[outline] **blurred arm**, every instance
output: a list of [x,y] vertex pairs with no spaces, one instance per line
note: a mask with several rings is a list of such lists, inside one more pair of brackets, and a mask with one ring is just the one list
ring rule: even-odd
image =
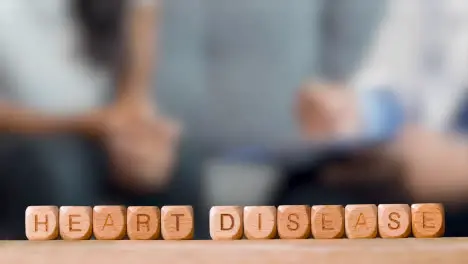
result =
[[[119,99],[135,99],[139,102],[147,97],[147,91],[150,85],[152,68],[154,39],[157,32],[155,30],[156,14],[159,9],[157,4],[159,0],[150,0],[146,1],[136,0],[130,1],[129,11],[126,22],[126,33],[125,40],[127,40],[126,46],[128,54],[124,71],[121,79],[118,85]],[[37,111],[0,101],[0,132],[27,134],[48,133],[80,133],[88,135],[94,135],[101,132],[104,110],[86,113],[82,115],[61,117],[38,113]]]
[[339,138],[358,138],[374,140],[386,140],[399,130],[408,117],[407,112],[408,100],[411,94],[407,88],[414,87],[414,81],[418,76],[418,47],[420,42],[418,38],[420,1],[393,0],[389,2],[387,12],[375,35],[374,40],[366,49],[367,55],[363,60],[360,68],[347,84],[308,84],[299,96],[299,119],[305,135],[309,138],[327,140]]
[[99,110],[74,116],[52,115],[15,103],[9,101],[8,98],[9,87],[8,82],[3,82],[8,78],[2,74],[6,72],[8,65],[4,64],[0,64],[0,133],[29,134],[71,133],[76,133],[88,136],[95,136],[102,127],[102,116],[105,111]]
[[[434,115],[445,108],[430,111],[426,108],[418,109],[418,99],[429,94],[419,92],[413,88],[430,83],[423,81],[419,72],[421,60],[420,50],[422,38],[425,34],[421,30],[421,6],[424,1],[413,1],[395,0],[389,2],[390,8],[387,19],[383,23],[378,33],[375,44],[370,47],[370,56],[365,59],[362,67],[356,74],[351,86],[356,92],[363,107],[362,112],[363,118],[370,127],[398,131],[399,135],[390,147],[391,153],[395,153],[395,158],[403,164],[405,179],[405,183],[415,199],[427,200],[432,199],[455,201],[466,196],[466,190],[468,186],[468,167],[466,161],[468,157],[468,144],[465,137],[456,133],[436,132],[411,120],[416,113],[420,119],[420,114]],[[404,113],[404,119],[399,122],[392,122],[394,112]],[[448,83],[436,88],[449,88],[454,83]],[[392,94],[392,98],[378,95],[382,93]],[[442,97],[438,102],[443,103]]]
[[125,22],[126,58],[123,63],[125,63],[119,85],[118,99],[133,99],[140,101],[149,97],[148,90],[151,85],[151,75],[153,71],[153,62],[155,58],[154,49],[159,27],[158,16],[160,9],[160,0],[133,0],[128,3],[130,3],[127,16]]
[[8,103],[0,102],[0,132],[24,134],[62,133],[78,133],[86,135],[93,136],[100,132],[99,130],[101,118],[101,112],[92,112],[82,115],[70,117],[60,117],[41,114],[36,111],[16,106]]

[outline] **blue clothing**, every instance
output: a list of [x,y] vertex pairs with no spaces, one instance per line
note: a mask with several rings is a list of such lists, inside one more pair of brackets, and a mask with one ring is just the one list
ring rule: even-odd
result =
[[345,139],[337,141],[323,143],[296,141],[288,142],[275,146],[257,145],[236,149],[228,153],[226,159],[230,161],[257,163],[273,163],[277,160],[296,160],[307,159],[310,153],[320,154],[318,153],[341,152],[352,151],[360,148],[364,148],[370,145],[391,139],[405,121],[406,119],[403,107],[396,95],[389,90],[382,89],[363,92],[359,93],[359,98],[360,114],[364,120],[364,132],[351,139]]
[[465,96],[462,102],[459,106],[458,112],[455,118],[455,121],[454,128],[457,132],[464,133],[468,133],[468,96]]
[[405,112],[400,102],[395,94],[388,90],[374,90],[372,91],[364,92],[359,94],[359,100],[361,115],[364,120],[364,133],[362,137],[373,140],[387,140],[394,136],[398,129],[406,120]]
[[[376,138],[386,140],[390,139],[399,128],[409,119],[405,110],[395,94],[386,90],[379,90],[375,91],[363,92],[360,96],[360,100],[362,107],[363,105],[361,114],[365,121],[366,127],[365,132],[365,136],[369,138]],[[449,129],[455,132],[462,133],[468,133],[468,98],[466,95],[459,105]]]
[[[407,109],[405,109],[400,98],[390,89],[377,89],[373,90],[363,91],[358,93],[358,100],[360,108],[360,115],[364,122],[363,133],[353,138],[319,144],[299,141],[278,146],[251,146],[244,148],[240,148],[227,154],[227,160],[236,161],[260,163],[270,163],[279,160],[293,159],[297,161],[301,160],[302,158],[307,159],[310,153],[321,154],[319,153],[342,152],[349,152],[367,147],[374,144],[391,140],[404,124],[410,121],[412,117]],[[468,133],[468,97],[467,97],[460,106],[451,128],[454,132]]]

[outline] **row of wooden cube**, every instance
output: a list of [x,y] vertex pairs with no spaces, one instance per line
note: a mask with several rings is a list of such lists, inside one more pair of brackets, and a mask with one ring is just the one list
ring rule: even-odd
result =
[[[442,237],[445,229],[445,217],[443,204],[414,204],[410,207],[406,204],[382,204],[378,206],[371,204],[363,205],[317,205],[312,207],[304,205],[284,205],[277,208],[272,206],[213,206],[210,211],[210,235],[215,240],[254,239],[272,239],[278,237],[282,239],[305,239],[311,237],[318,239],[349,238],[374,238],[379,235],[383,238],[405,238],[412,234],[418,238]],[[162,238],[166,240],[174,240],[193,239],[194,221],[193,208],[189,206],[164,206],[160,209],[154,206],[134,206],[126,208],[122,206],[97,206],[93,208],[84,206],[64,206],[59,208],[55,206],[31,206],[26,209],[26,234],[29,240],[51,240],[60,237],[66,240],[85,240],[94,237],[100,240],[118,240],[126,238],[138,240],[148,240]]]

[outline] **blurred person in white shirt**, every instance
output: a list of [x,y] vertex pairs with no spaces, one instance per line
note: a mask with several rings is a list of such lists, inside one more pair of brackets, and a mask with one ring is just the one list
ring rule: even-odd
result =
[[[35,3],[29,1],[5,0],[0,3],[0,90],[0,130],[5,133],[24,135],[58,135],[66,133],[77,134],[94,138],[106,145],[116,177],[124,187],[141,191],[153,189],[158,185],[164,185],[169,170],[177,136],[177,127],[168,119],[161,116],[151,97],[154,50],[158,5],[156,0],[135,0],[129,1],[47,0]],[[153,155],[154,150],[160,148],[160,155]]]
[[313,140],[350,140],[367,139],[385,142],[382,158],[402,164],[405,186],[415,201],[445,201],[456,202],[466,197],[468,186],[468,142],[464,132],[468,131],[468,2],[461,0],[434,1],[418,0],[413,1],[393,0],[388,2],[387,12],[363,61],[361,67],[347,83],[333,82],[312,82],[305,85],[298,97],[298,119],[305,138]]
[[[1,230],[1,235],[9,235],[15,238],[24,234],[24,227],[19,220],[24,217],[24,208],[29,205],[40,204],[73,205],[77,204],[88,205],[105,202],[114,203],[114,198],[104,197],[101,185],[116,187],[121,193],[150,194],[164,191],[171,178],[178,140],[178,128],[171,119],[165,117],[154,103],[151,93],[155,42],[160,8],[158,0],[47,0],[39,1],[17,0],[1,0],[0,5],[0,133],[9,137],[1,142],[1,195],[6,201],[2,208],[5,230]],[[82,143],[82,139],[92,139],[93,146],[104,146],[109,166],[97,172],[90,171],[95,159]]]

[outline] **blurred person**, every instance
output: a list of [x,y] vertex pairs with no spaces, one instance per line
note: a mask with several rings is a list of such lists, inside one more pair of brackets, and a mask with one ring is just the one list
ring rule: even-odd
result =
[[[161,35],[163,55],[159,57],[157,84],[158,105],[183,122],[185,143],[192,150],[185,152],[186,164],[179,167],[185,171],[185,183],[191,182],[190,189],[197,185],[202,190],[203,202],[201,214],[196,217],[196,232],[206,237],[209,233],[209,207],[218,203],[209,187],[216,183],[217,192],[232,203],[241,204],[250,199],[262,195],[252,194],[247,188],[236,188],[240,180],[237,170],[231,170],[229,166],[220,166],[223,176],[212,172],[211,168],[223,165],[243,166],[256,160],[250,155],[229,155],[241,148],[256,146],[268,147],[297,138],[297,130],[291,112],[299,85],[306,77],[323,72],[333,72],[333,76],[339,76],[348,69],[359,55],[360,47],[374,23],[366,23],[376,15],[380,2],[370,0],[340,0],[336,1],[308,0],[285,1],[281,0],[197,0],[164,0],[164,11]],[[188,191],[183,184],[175,184],[171,192],[184,197]],[[261,177],[249,180],[246,172],[243,184],[252,186]],[[327,60],[330,55],[335,55],[337,60]],[[231,189],[229,193],[220,190]],[[275,180],[275,175],[271,175],[271,180]],[[189,204],[196,204],[191,199]]]
[[[14,238],[23,237],[23,221],[25,206],[36,204],[90,205],[104,201],[98,185],[107,179],[85,169],[90,155],[68,139],[63,141],[57,140],[64,135],[74,135],[94,140],[106,148],[110,166],[109,179],[111,183],[126,192],[138,194],[164,192],[170,178],[176,157],[179,129],[175,122],[160,112],[152,100],[151,93],[156,27],[158,23],[159,1],[125,0],[46,0],[42,1],[4,0],[0,2],[0,131],[4,135],[2,142],[2,171],[0,176],[2,193],[3,220],[7,229],[0,234]],[[63,162],[69,167],[53,170],[50,164]],[[26,150],[17,150],[20,145],[26,145]],[[41,143],[47,144],[45,152]],[[33,139],[39,136],[39,143]]]
[[[167,184],[168,171],[173,160],[173,133],[170,124],[158,110],[166,108],[182,121],[192,150],[178,155],[187,155],[189,161],[181,178],[175,177],[165,192],[184,199],[167,200],[165,195],[153,199],[155,205],[165,202],[173,204],[189,203],[198,207],[197,194],[192,195],[200,186],[202,166],[207,160],[241,144],[257,144],[268,145],[295,136],[297,131],[291,119],[291,110],[296,87],[307,76],[335,67],[342,70],[354,61],[362,34],[370,24],[345,16],[353,11],[360,18],[373,15],[378,1],[335,1],[309,0],[285,1],[281,0],[235,1],[206,0],[200,1],[172,0],[164,2],[162,30],[148,34],[151,23],[141,22],[155,19],[137,12],[128,14],[135,19],[121,20],[112,9],[118,6],[115,1],[88,1],[91,6],[87,12],[92,18],[75,20],[86,29],[101,29],[89,31],[98,39],[97,49],[86,50],[86,58],[98,56],[98,65],[102,65],[101,57],[119,47],[112,29],[122,21],[135,30],[123,35],[123,44],[131,42],[130,46],[143,45],[132,52],[121,52],[124,56],[111,56],[111,72],[110,77],[101,77],[102,68],[77,66],[78,70],[91,69],[72,79],[81,84],[71,86],[72,81],[58,81],[68,75],[61,72],[69,67],[49,67],[63,70],[46,74],[34,73],[36,77],[48,77],[47,87],[54,90],[48,94],[43,86],[23,72],[27,67],[17,65],[16,78],[7,62],[3,67],[9,86],[15,88],[22,82],[29,81],[18,97],[23,104],[8,105],[7,110],[15,112],[16,118],[5,118],[7,124],[4,130],[24,135],[78,134],[87,135],[105,144],[115,168],[128,169],[126,161],[132,157],[143,162],[126,173],[127,177],[112,178],[121,185],[140,192]],[[15,23],[5,22],[0,30],[14,35],[5,47],[11,48],[7,53],[12,62],[24,60],[21,65],[32,65],[18,43],[32,44],[33,54],[44,56],[40,63],[61,59],[54,54],[58,49],[51,45],[55,40],[63,46],[67,38],[55,37],[56,33],[45,34],[50,26],[60,24],[44,18],[59,16],[69,9],[53,9],[44,7],[48,2],[51,6],[66,5],[63,1],[50,0],[32,5],[20,4],[24,1],[8,0],[5,14],[1,19],[12,19],[17,11],[27,13],[26,17],[38,13],[37,20],[29,20],[30,31],[9,27]],[[60,202],[76,203],[78,197],[83,204],[96,201],[89,191],[91,184],[83,175],[90,178],[100,176],[85,168],[87,158],[71,156],[65,169],[41,174],[36,184],[49,193],[63,185]],[[164,56],[158,57],[157,106],[147,100],[149,64],[152,53],[150,37],[156,33],[161,40]],[[55,158],[70,155],[69,146],[57,145]],[[151,156],[147,148],[153,140],[161,143],[154,150],[164,156]],[[208,211],[197,217],[196,230],[200,232],[199,223],[208,225]],[[66,114],[65,111],[77,102],[92,102]],[[116,88],[114,102],[103,107],[108,94],[113,94],[112,86]],[[49,151],[38,154],[52,163],[54,158]],[[23,32],[43,32],[30,39],[24,38]],[[31,175],[35,170],[26,170],[16,162],[23,175]],[[354,33],[337,35],[343,25]],[[58,186],[44,186],[43,179],[53,180]],[[327,58],[333,55],[341,54],[333,64]],[[84,43],[96,48],[92,41],[85,37]],[[75,64],[78,60],[65,58],[64,62]],[[13,91],[3,98],[12,98],[18,93]],[[101,79],[112,84],[96,85]],[[38,195],[27,198],[36,203]],[[131,199],[142,206],[142,199]],[[13,190],[25,189],[18,179],[19,187]],[[51,109],[52,102],[62,104]],[[23,176],[24,181],[33,182],[31,178]],[[43,64],[36,70],[47,70]],[[144,1],[125,1],[135,3],[147,3]],[[90,89],[97,86],[110,89]],[[137,170],[146,167],[151,168],[143,171]],[[25,194],[15,194],[12,199]],[[341,19],[339,26],[334,19]],[[50,96],[57,93],[57,100]],[[346,51],[337,54],[337,49]],[[16,47],[16,54],[10,51]]]
[[[373,149],[371,163],[377,163],[384,160],[398,167],[402,176],[401,186],[394,189],[404,188],[413,202],[446,202],[452,205],[465,205],[464,200],[468,192],[468,148],[466,135],[468,122],[467,88],[468,82],[468,2],[461,0],[435,1],[414,1],[394,0],[388,2],[387,12],[376,35],[372,45],[368,46],[368,54],[363,61],[362,66],[348,82],[333,81],[329,82],[321,82],[317,81],[306,84],[298,96],[298,119],[305,137],[311,140],[356,140],[365,138],[381,143],[379,149]],[[348,163],[335,170],[341,184],[352,184],[356,179],[352,177],[359,170],[367,175],[367,179],[358,179],[360,183],[370,187],[386,175],[385,170],[371,170],[363,160],[357,159],[354,165]]]

